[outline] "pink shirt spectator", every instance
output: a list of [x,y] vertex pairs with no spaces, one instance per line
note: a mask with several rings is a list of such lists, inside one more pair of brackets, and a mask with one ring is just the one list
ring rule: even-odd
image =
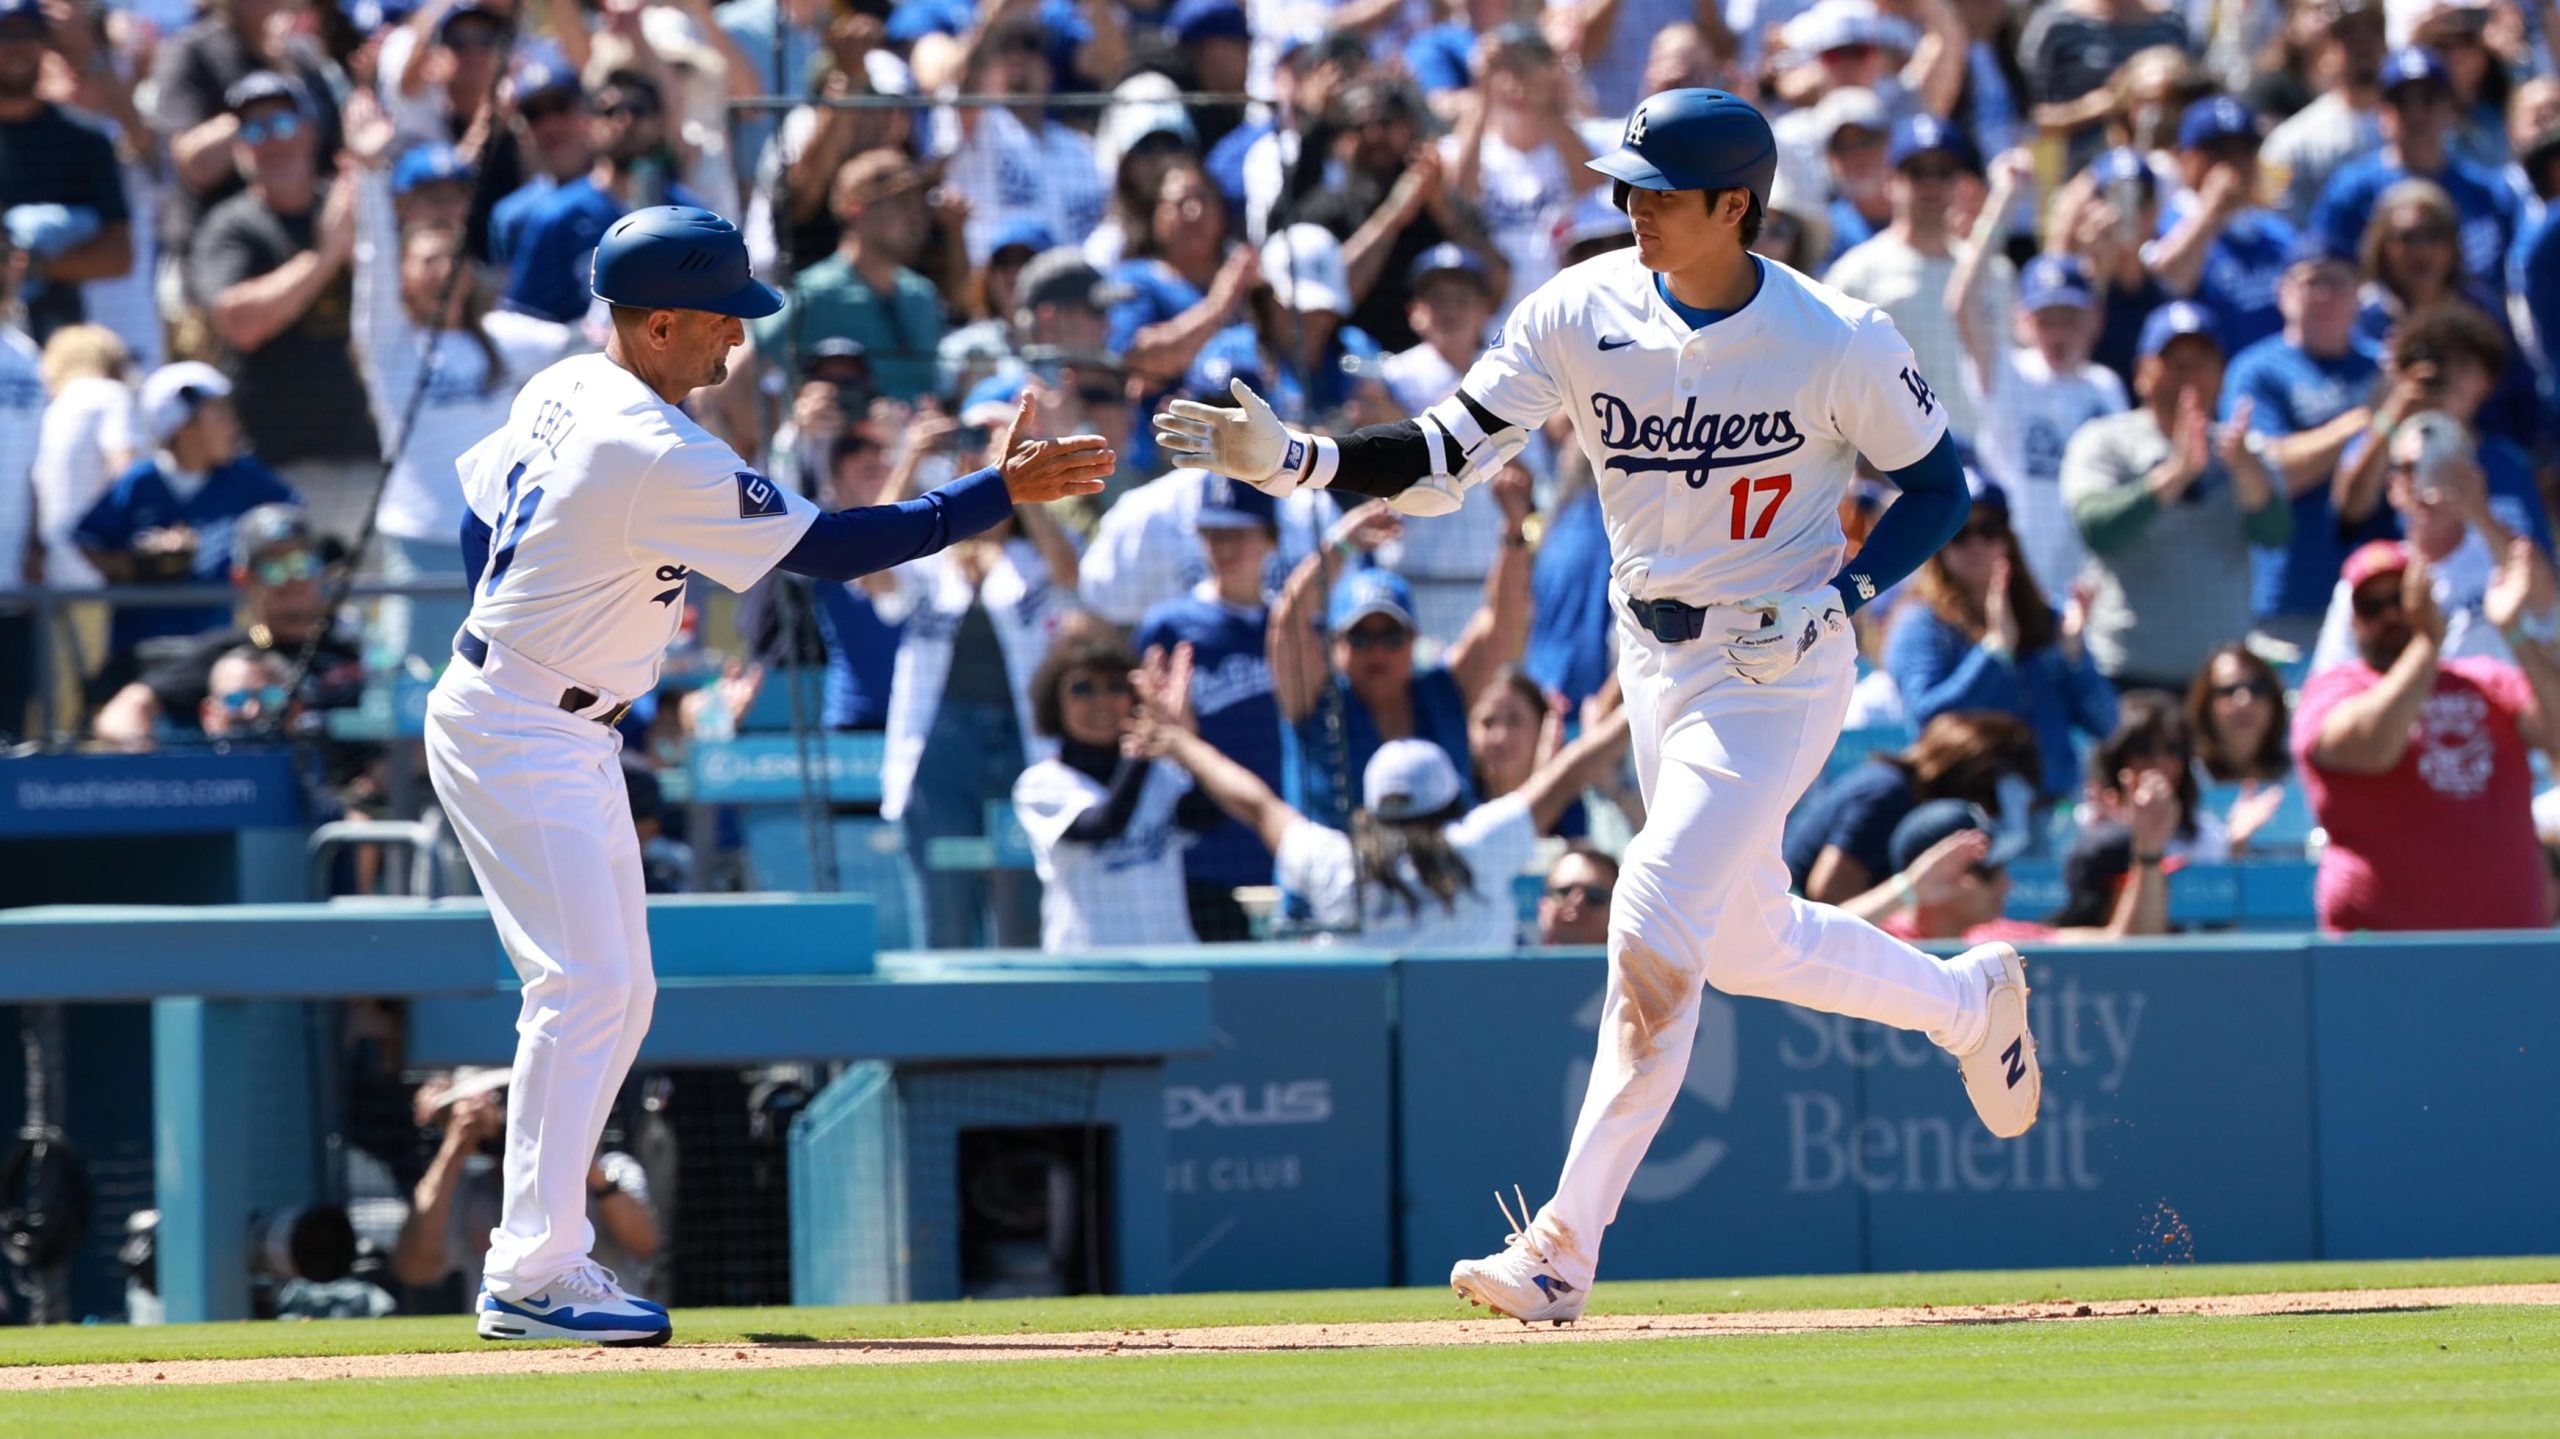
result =
[[2310,757],[2324,720],[2338,704],[2379,684],[2381,675],[2359,657],[2317,674],[2304,686],[2291,738],[2314,814],[2328,833],[2315,888],[2320,927],[2327,932],[2539,928],[2547,924],[2543,863],[2531,815],[2532,774],[2517,723],[2533,706],[2522,671],[2489,659],[2456,659],[2442,663],[2408,748],[2395,768],[2373,776],[2323,771]]

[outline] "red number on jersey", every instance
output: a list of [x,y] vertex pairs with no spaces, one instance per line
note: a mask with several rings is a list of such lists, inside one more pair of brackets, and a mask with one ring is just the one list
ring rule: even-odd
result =
[[[1782,474],[1755,479],[1737,479],[1729,489],[1732,502],[1731,540],[1765,539],[1777,513],[1792,489],[1792,474]],[[1748,517],[1748,497],[1754,493],[1768,494],[1770,498],[1754,524]]]

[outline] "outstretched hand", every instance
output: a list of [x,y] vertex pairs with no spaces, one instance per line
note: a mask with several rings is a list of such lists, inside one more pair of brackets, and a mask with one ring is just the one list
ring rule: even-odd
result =
[[1299,471],[1285,464],[1290,447],[1289,433],[1271,406],[1240,378],[1233,378],[1229,389],[1238,406],[1229,408],[1186,399],[1175,400],[1153,420],[1158,444],[1180,463],[1237,479],[1279,499],[1296,489]]
[[1021,438],[1033,425],[1037,396],[1027,385],[997,448],[997,468],[1012,501],[1017,505],[1045,503],[1073,496],[1097,493],[1116,467],[1116,454],[1103,436],[1087,434],[1047,440]]
[[1138,704],[1129,735],[1137,752],[1154,758],[1167,756],[1177,735],[1196,732],[1196,720],[1191,703],[1192,647],[1184,642],[1169,652],[1162,646],[1151,647],[1130,678]]

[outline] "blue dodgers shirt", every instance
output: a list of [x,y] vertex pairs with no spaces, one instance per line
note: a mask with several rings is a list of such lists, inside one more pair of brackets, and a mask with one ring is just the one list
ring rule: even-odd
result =
[[[2243,396],[2252,401],[2251,432],[2277,439],[2315,428],[2373,400],[2380,366],[2372,350],[2359,340],[2339,356],[2313,357],[2278,336],[2261,341],[2236,355],[2226,373],[2219,414],[2227,420]],[[2354,535],[2341,535],[2327,482],[2293,498],[2293,531],[2285,548],[2253,550],[2253,614],[2319,615],[2325,612],[2346,553],[2372,535],[2364,525]]]
[[[1137,653],[1189,643],[1193,649],[1193,704],[1201,737],[1279,792],[1285,784],[1281,717],[1266,656],[1268,608],[1239,609],[1195,593],[1164,601],[1149,610],[1134,633]],[[1273,856],[1256,835],[1232,819],[1224,817],[1187,852],[1184,866],[1187,879],[1226,886],[1272,884]]]
[[[2515,196],[2500,178],[2457,158],[2450,158],[2443,173],[2427,177],[2443,188],[2456,208],[2463,270],[2493,292],[2504,293],[2504,261],[2513,243],[2519,220]],[[2314,209],[2311,224],[2344,254],[2361,254],[2364,233],[2382,193],[2412,174],[2381,151],[2351,160],[2334,173]]]
[[1603,513],[1596,486],[1585,486],[1556,510],[1546,526],[1531,574],[1532,616],[1522,669],[1542,687],[1578,706],[1605,684],[1612,670],[1610,634],[1615,619],[1609,599],[1610,552]]
[[[110,486],[75,527],[72,537],[82,547],[112,553],[130,550],[136,535],[180,525],[193,529],[198,537],[187,581],[197,584],[227,584],[234,561],[233,522],[247,510],[269,503],[301,504],[300,495],[253,456],[245,455],[212,470],[197,493],[182,499],[170,486],[154,458],[143,458]],[[233,607],[226,605],[117,609],[112,620],[110,649],[123,653],[143,640],[164,636],[197,634],[230,624]]]
[[[1330,679],[1331,694],[1320,694],[1306,716],[1285,734],[1283,795],[1300,814],[1329,827],[1345,828],[1368,762],[1383,742],[1372,714],[1341,675]],[[1416,668],[1410,682],[1414,737],[1437,743],[1452,759],[1460,777],[1461,803],[1471,807],[1476,803],[1467,722],[1467,707],[1453,674],[1444,667]],[[1343,768],[1351,792],[1337,809],[1330,719],[1339,703],[1346,751]]]
[[818,622],[827,656],[822,723],[832,730],[885,730],[889,698],[902,626],[882,620],[871,596],[852,584],[822,582],[813,586],[817,601]]
[[1348,402],[1352,381],[1349,365],[1371,372],[1382,357],[1379,345],[1358,327],[1343,323],[1304,382],[1285,365],[1265,362],[1253,325],[1242,322],[1213,334],[1194,363],[1196,368],[1223,361],[1234,372],[1262,374],[1269,382],[1263,396],[1283,419],[1303,424]]
[[[2218,235],[2209,250],[2193,299],[2214,315],[2226,354],[2234,354],[2281,331],[2283,323],[2277,300],[2277,286],[2298,242],[2295,227],[2269,210],[2254,208],[2239,213]],[[2164,209],[2159,230],[2163,237],[2175,229],[2195,203],[2191,194],[2183,194]]]
[[[515,309],[562,323],[576,323],[590,308],[590,257],[605,231],[630,209],[587,176],[555,187],[527,204],[508,243],[506,301]],[[704,202],[680,185],[668,185],[663,204],[702,206]]]

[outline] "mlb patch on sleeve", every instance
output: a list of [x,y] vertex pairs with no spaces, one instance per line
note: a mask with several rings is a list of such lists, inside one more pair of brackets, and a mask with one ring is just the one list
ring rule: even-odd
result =
[[745,519],[780,516],[786,513],[784,497],[778,486],[771,479],[750,471],[739,471],[734,477],[738,489],[740,518]]

